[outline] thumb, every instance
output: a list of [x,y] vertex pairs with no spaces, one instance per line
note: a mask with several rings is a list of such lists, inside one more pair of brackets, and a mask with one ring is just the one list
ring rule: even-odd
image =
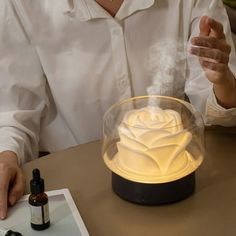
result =
[[16,175],[15,179],[8,196],[10,205],[14,205],[18,199],[19,200],[21,198],[24,192],[25,188],[25,178],[22,173],[19,169]]
[[211,31],[211,29],[208,23],[208,16],[202,16],[200,20],[199,28],[200,30],[200,36],[209,36],[209,35]]

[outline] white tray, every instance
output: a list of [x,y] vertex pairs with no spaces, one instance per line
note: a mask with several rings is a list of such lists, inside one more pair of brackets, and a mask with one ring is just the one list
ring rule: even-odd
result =
[[61,189],[59,190],[51,191],[47,192],[49,199],[49,204],[50,220],[51,224],[49,228],[45,230],[41,231],[36,231],[31,228],[30,223],[30,211],[28,203],[28,199],[29,195],[25,195],[15,206],[10,208],[9,210],[7,219],[3,221],[0,221],[0,227],[10,229],[14,231],[20,232],[24,236],[41,236],[45,235],[49,236],[53,235],[58,236],[63,236],[67,235],[74,236],[89,236],[88,232],[77,208],[68,189]]

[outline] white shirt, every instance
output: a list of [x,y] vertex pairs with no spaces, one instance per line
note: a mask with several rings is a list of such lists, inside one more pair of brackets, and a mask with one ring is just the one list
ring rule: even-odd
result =
[[199,17],[205,14],[210,14],[224,24],[227,38],[232,46],[230,62],[231,69],[235,75],[235,51],[233,47],[226,13],[220,0],[155,0],[125,0],[115,17],[111,17],[108,13],[93,0],[76,0],[72,1],[64,0],[0,0],[0,151],[11,150],[15,152],[22,163],[37,157],[38,150],[53,152],[72,146],[101,138],[102,120],[105,111],[113,104],[128,97],[148,94],[158,94],[184,98],[185,92],[194,106],[205,116],[205,120],[215,124],[236,125],[236,114],[235,109],[224,109],[218,105],[212,91],[212,85],[206,78],[197,58],[188,54],[188,40],[199,33]]

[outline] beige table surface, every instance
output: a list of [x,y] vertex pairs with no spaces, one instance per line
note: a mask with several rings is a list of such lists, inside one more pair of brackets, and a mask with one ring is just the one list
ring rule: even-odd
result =
[[91,236],[236,236],[236,134],[235,129],[230,129],[212,129],[206,131],[206,154],[204,162],[197,172],[197,184],[195,194],[183,201],[169,205],[150,207],[138,205],[124,201],[114,194],[111,188],[111,176],[101,157],[100,150],[101,146],[100,142],[94,142],[49,155],[32,162],[26,164],[23,168],[26,175],[28,184],[31,177],[31,170],[36,167],[40,169],[46,183],[46,189],[51,190],[63,188],[69,188],[73,198],[78,208]]

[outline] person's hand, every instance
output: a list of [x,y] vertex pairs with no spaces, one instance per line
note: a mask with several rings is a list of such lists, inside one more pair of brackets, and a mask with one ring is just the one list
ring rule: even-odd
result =
[[4,152],[1,152],[0,155],[0,219],[2,219],[6,218],[8,205],[14,205],[19,198],[23,195],[25,187],[25,178],[22,171],[18,165],[17,158],[14,152],[8,151]]
[[191,40],[192,46],[190,50],[191,53],[199,57],[199,61],[205,73],[208,80],[213,83],[214,91],[219,103],[226,108],[235,107],[236,105],[236,97],[235,92],[236,84],[234,76],[230,70],[228,65],[231,49],[230,45],[226,42],[226,38],[224,32],[223,26],[222,24],[207,16],[203,16],[200,21],[199,27],[200,29],[200,33],[198,37],[193,37]]
[[199,36],[191,39],[191,44],[197,47],[191,47],[191,53],[199,57],[199,61],[205,72],[207,77],[212,83],[216,84],[225,83],[225,74],[230,72],[228,65],[230,52],[231,52],[231,47],[226,43],[225,36],[222,24],[207,16],[203,16],[200,21],[200,26],[199,24],[200,32]]

